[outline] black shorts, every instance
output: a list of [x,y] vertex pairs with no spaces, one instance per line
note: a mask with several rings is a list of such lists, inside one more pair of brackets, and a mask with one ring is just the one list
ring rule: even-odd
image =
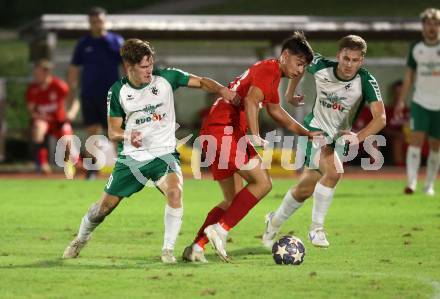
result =
[[101,124],[103,128],[107,128],[107,104],[105,96],[104,98],[81,98],[81,106],[83,121],[86,126]]

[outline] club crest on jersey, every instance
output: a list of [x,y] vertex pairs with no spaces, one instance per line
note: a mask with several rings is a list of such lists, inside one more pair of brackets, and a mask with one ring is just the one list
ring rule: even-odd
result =
[[159,93],[159,89],[155,86],[154,86],[150,88],[151,93],[157,96]]
[[346,85],[345,88],[346,92],[349,88],[350,90],[350,88],[352,84],[353,83],[350,83]]

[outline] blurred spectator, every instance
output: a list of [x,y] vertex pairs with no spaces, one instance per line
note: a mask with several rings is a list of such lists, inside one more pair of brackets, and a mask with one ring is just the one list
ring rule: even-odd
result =
[[[124,39],[119,35],[106,30],[106,10],[102,8],[97,7],[91,9],[88,14],[91,33],[81,38],[75,48],[71,62],[68,71],[67,79],[70,88],[69,99],[76,98],[80,81],[81,87],[80,95],[83,119],[86,129],[87,136],[102,134],[103,130],[107,128],[107,106],[106,101],[108,91],[112,84],[119,79],[119,66],[121,62],[119,51]],[[88,171],[87,178],[94,178],[96,175],[96,171]],[[94,158],[94,152],[85,154]]]
[[[68,93],[68,85],[62,80],[52,75],[53,64],[49,60],[41,59],[36,62],[33,69],[33,80],[29,85],[26,92],[27,107],[31,117],[32,135],[32,140],[34,144],[34,151],[37,170],[47,174],[52,172],[48,162],[48,150],[45,144],[49,135],[51,135],[58,139],[65,135],[72,135],[72,128],[70,122],[75,116],[79,109],[79,104],[77,101],[72,103],[67,103],[69,108],[68,112],[65,111],[65,100]],[[73,176],[73,165],[70,163],[66,163],[65,171],[68,176]],[[72,142],[68,142],[64,160],[68,162]]]

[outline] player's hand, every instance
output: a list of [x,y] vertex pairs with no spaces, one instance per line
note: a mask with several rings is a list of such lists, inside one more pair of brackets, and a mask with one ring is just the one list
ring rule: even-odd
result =
[[395,120],[400,120],[403,116],[403,111],[405,107],[405,103],[402,101],[398,101],[394,109],[393,118],[397,119]]
[[338,138],[343,137],[345,140],[345,144],[349,143],[350,146],[352,146],[360,143],[359,139],[357,134],[351,131],[347,130],[341,130],[340,132],[339,130]]
[[237,92],[231,90],[225,87],[224,87],[220,90],[220,94],[225,101],[237,106],[240,104],[240,97]]
[[256,147],[260,147],[264,148],[268,145],[268,141],[267,141],[259,136],[255,135],[250,135],[249,138],[251,143]]
[[141,132],[139,131],[131,131],[130,138],[131,143],[134,147],[138,148],[142,146],[142,139]]
[[304,105],[305,104],[304,100],[305,96],[303,95],[293,95],[292,97],[287,99],[287,102],[291,104],[296,107],[299,107]]

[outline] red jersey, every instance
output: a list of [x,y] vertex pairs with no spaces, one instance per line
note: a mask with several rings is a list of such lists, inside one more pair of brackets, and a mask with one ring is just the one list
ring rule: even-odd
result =
[[241,99],[240,105],[236,106],[230,103],[226,102],[220,97],[213,105],[208,116],[204,122],[202,127],[206,129],[214,129],[213,126],[218,126],[222,132],[224,126],[240,127],[245,133],[247,129],[247,122],[244,107],[244,100],[251,86],[257,87],[263,92],[264,96],[262,104],[264,106],[268,104],[268,103],[279,104],[280,100],[279,98],[278,89],[281,77],[281,71],[279,67],[279,63],[277,59],[270,59],[266,60],[260,61],[253,65],[240,76],[230,83],[228,87],[229,89],[237,92]]
[[65,98],[68,92],[68,85],[62,80],[56,77],[52,77],[52,79],[48,86],[44,89],[39,85],[33,82],[28,86],[26,93],[26,97],[27,103],[31,103],[35,105],[35,111],[40,114],[44,115],[49,121],[61,123],[66,121],[66,115],[64,105]]

